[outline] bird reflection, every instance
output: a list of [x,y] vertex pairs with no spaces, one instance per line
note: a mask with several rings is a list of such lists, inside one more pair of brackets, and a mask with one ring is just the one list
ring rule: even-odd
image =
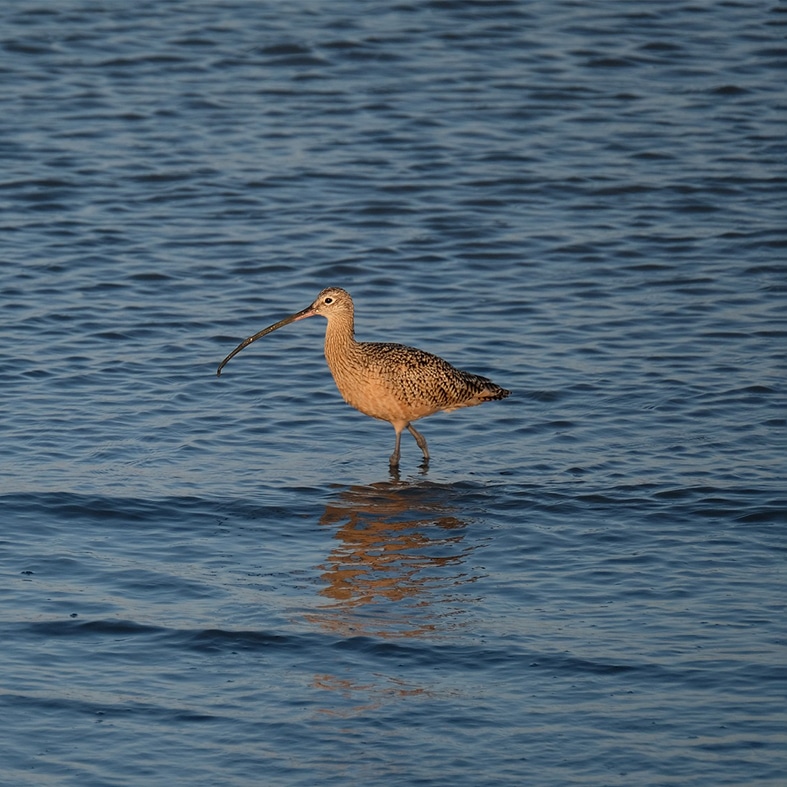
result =
[[461,587],[475,579],[467,559],[478,544],[471,546],[464,541],[467,523],[455,515],[452,488],[433,484],[410,484],[393,481],[354,487],[341,491],[325,508],[320,524],[336,527],[334,536],[336,543],[327,558],[319,567],[324,586],[319,592],[329,602],[310,615],[311,619],[325,629],[344,636],[368,636],[388,638],[436,635],[461,625],[468,600]]
[[349,678],[341,678],[328,673],[316,675],[312,685],[316,688],[332,693],[341,700],[329,707],[317,709],[320,714],[342,718],[348,718],[379,709],[388,701],[405,698],[434,697],[434,692],[392,676],[385,678],[378,674],[367,680],[356,680]]

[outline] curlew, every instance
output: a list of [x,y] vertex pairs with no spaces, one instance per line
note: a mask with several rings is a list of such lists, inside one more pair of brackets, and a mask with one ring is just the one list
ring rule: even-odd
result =
[[430,458],[425,437],[412,426],[412,422],[441,411],[447,412],[507,397],[510,393],[487,378],[457,369],[442,358],[416,348],[394,343],[357,342],[354,335],[354,304],[349,292],[337,287],[330,287],[323,290],[310,306],[262,330],[240,343],[218,366],[217,376],[234,356],[254,341],[290,323],[319,314],[327,319],[324,348],[325,357],[338,389],[347,403],[364,414],[390,423],[395,430],[395,447],[390,459],[390,467],[395,470],[399,465],[401,435],[405,428],[412,434],[424,457],[423,466],[427,466]]

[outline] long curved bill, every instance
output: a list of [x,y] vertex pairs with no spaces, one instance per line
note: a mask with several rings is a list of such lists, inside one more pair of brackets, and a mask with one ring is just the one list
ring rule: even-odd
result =
[[305,309],[278,322],[245,339],[230,353],[225,357],[219,365],[217,371],[217,376],[220,376],[223,368],[233,357],[253,342],[278,329],[293,322],[315,315],[311,305]]

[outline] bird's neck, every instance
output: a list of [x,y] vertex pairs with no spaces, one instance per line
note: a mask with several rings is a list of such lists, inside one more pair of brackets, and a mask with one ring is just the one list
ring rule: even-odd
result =
[[354,337],[354,318],[353,313],[333,315],[327,324],[325,338],[325,355],[329,365],[333,368],[334,364],[339,363],[352,353],[357,344]]

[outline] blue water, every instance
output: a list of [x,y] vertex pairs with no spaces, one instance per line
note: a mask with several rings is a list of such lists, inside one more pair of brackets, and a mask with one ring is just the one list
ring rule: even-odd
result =
[[[22,1],[0,5],[0,301],[2,308],[0,419],[0,783],[12,785],[579,785],[782,785],[787,771],[787,472],[787,137],[787,12],[775,2],[313,2]],[[400,475],[388,471],[394,430],[345,406],[322,359],[322,320],[299,321],[249,347],[216,378],[217,363],[243,338],[308,304],[327,284],[346,287],[355,296],[358,338],[415,344],[514,391],[510,399],[422,421],[433,462],[424,472],[416,444],[405,434]]]

